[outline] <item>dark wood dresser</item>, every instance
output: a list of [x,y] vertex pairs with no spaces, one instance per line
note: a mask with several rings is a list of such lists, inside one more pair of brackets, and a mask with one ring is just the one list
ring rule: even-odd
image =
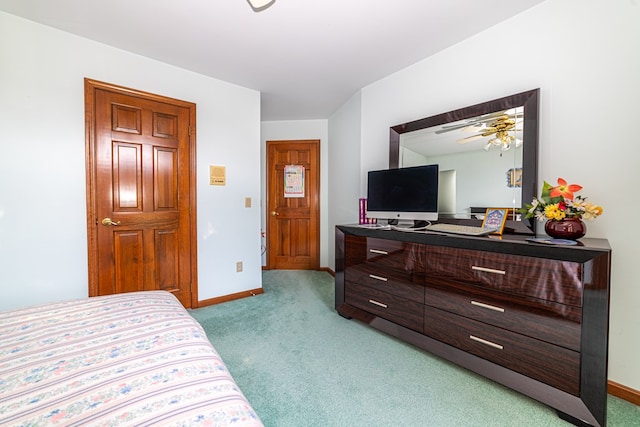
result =
[[605,239],[582,239],[576,246],[556,246],[526,242],[526,236],[467,237],[435,233],[369,229],[348,225],[336,227],[335,299],[336,309],[343,317],[354,318],[533,398],[557,410],[560,417],[576,425],[606,426],[609,295],[611,249]]

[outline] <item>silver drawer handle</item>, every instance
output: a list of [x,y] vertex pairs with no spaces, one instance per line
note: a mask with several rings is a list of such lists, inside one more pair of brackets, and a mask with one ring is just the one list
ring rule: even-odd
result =
[[374,279],[386,282],[389,280],[387,278],[371,274],[369,274],[369,277]]
[[470,339],[475,341],[489,346],[494,348],[502,350],[503,348],[503,346],[483,339],[472,335],[469,336]]
[[473,305],[491,310],[500,312],[504,312],[505,311],[504,308],[499,307],[487,304],[472,300],[471,303]]
[[374,249],[373,249],[368,250],[372,253],[386,255],[388,255],[388,252],[386,251]]
[[505,275],[506,273],[506,271],[502,270],[493,269],[477,266],[472,266],[471,269],[473,270],[485,272],[498,274]]
[[379,306],[383,308],[387,308],[388,307],[387,305],[374,300],[371,300],[370,298],[369,303]]

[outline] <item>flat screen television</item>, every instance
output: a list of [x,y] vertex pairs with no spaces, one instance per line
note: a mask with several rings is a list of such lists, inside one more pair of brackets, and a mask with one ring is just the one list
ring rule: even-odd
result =
[[438,190],[439,168],[437,164],[420,166],[372,171],[368,171],[367,204],[367,217],[382,220],[388,220],[392,224],[405,223],[412,220],[416,226],[438,219]]

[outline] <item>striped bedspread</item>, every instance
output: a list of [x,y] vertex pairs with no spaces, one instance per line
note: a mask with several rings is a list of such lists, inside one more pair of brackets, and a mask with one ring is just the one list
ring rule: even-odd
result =
[[193,319],[172,294],[162,291],[121,294],[45,305],[0,314],[0,426],[76,425],[81,426],[157,425],[166,426],[263,426],[259,418],[235,383],[220,357],[209,342],[201,326]]

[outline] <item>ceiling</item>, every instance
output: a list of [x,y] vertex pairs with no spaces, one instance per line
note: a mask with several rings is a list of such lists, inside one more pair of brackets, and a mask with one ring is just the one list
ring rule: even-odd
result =
[[[0,0],[0,10],[90,39],[186,69],[261,92],[261,121],[281,120],[326,119],[360,89],[371,83],[445,49],[543,1],[539,0],[278,0],[269,8],[255,13],[245,0]],[[493,47],[488,45],[487,50],[490,55]]]

